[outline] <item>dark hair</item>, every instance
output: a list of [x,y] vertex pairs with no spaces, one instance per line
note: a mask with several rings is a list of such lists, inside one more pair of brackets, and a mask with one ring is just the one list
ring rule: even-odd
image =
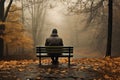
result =
[[53,29],[52,32],[53,33],[57,33],[57,29]]

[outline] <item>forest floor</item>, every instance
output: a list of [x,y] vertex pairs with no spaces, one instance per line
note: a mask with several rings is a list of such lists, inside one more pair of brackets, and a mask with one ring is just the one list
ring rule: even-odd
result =
[[0,80],[120,80],[120,57],[113,58],[107,57],[105,58],[83,58],[71,59],[71,65],[72,66],[68,67],[67,62],[67,58],[61,58],[59,59],[60,63],[59,65],[52,65],[50,59],[43,59],[42,62],[42,66],[39,66],[39,61],[37,60],[31,60],[33,59],[25,60],[1,60],[0,63]]

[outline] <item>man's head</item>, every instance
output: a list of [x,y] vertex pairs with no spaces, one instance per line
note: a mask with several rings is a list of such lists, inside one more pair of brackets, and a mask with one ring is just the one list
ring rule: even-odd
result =
[[58,37],[57,30],[58,29],[53,29],[52,32],[51,36],[54,37]]
[[53,34],[57,34],[57,29],[53,29],[52,32]]

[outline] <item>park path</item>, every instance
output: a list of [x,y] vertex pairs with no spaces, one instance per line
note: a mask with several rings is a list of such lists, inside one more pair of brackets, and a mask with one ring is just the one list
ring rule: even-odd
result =
[[[89,68],[89,70],[82,70],[82,67],[80,70],[80,65],[71,65],[70,69],[67,65],[67,64],[51,65],[52,64],[46,65],[46,64],[39,67],[38,64],[32,64],[28,66],[27,66],[25,71],[20,72],[14,71],[17,76],[20,80],[90,80],[90,79],[92,80],[96,78],[96,76],[95,72],[93,73],[91,69],[91,72]],[[90,69],[90,66],[84,65],[84,67],[89,67]]]
[[[0,71],[1,76],[0,80],[88,80],[96,78],[96,74],[94,70],[93,72],[91,68],[90,70],[91,66],[90,65],[86,65],[82,64],[81,63],[77,64],[74,62],[72,62],[70,67],[68,67],[67,60],[68,59],[60,60],[62,62],[58,65],[53,65],[50,63],[50,59],[45,60],[41,61],[43,62],[42,66],[39,66],[38,60],[34,62],[33,60],[32,63],[29,64],[23,63],[23,65],[20,61],[19,65],[14,68],[6,70],[8,69],[5,69],[4,71],[4,69]],[[27,62],[29,63],[29,61]],[[25,65],[27,66],[24,66]],[[85,69],[86,68],[88,69]]]
[[107,57],[109,58],[91,58],[73,59],[71,61],[71,66],[69,67],[68,68],[67,59],[60,59],[60,64],[58,65],[52,65],[50,61],[50,59],[43,59],[42,62],[42,66],[39,66],[39,64],[38,60],[24,60],[16,61],[18,60],[6,61],[0,61],[0,80],[120,80],[120,67],[119,69],[120,63],[120,57],[116,58],[111,58]]

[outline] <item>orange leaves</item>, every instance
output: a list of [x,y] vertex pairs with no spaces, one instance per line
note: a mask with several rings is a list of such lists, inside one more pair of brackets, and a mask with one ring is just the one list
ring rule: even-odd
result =
[[17,69],[21,72],[25,70],[22,68]]
[[20,13],[19,15],[20,11],[20,8],[15,5],[12,5],[10,9],[10,10],[7,20],[4,24],[5,24],[5,33],[3,38],[4,38],[6,44],[10,46],[10,48],[14,48],[10,50],[14,50],[19,47],[25,48],[29,48],[29,49],[33,48],[33,42],[31,37],[30,37],[26,34],[27,32],[25,34],[25,31],[23,27],[24,27],[20,20],[21,18]]
[[[120,64],[120,57],[116,58],[113,58],[108,57],[104,58],[103,59],[101,58],[88,58],[79,60],[78,64],[79,63],[86,65],[90,65],[94,71],[96,71],[100,73],[102,73],[103,77],[104,78],[108,80],[112,80],[117,79],[119,80],[120,78],[120,77],[117,76],[120,74],[120,66],[119,68]],[[81,70],[86,69],[85,67],[81,66],[80,67]]]
[[8,18],[7,16],[7,21],[16,22],[16,21],[20,21],[20,8],[15,5],[12,5],[10,8]]
[[51,68],[48,68],[47,72],[50,73],[51,72]]
[[19,47],[30,48],[28,49],[33,48],[33,42],[31,38],[26,35],[28,34],[24,33],[23,29],[23,25],[19,23],[13,23],[7,22],[6,24],[6,28],[4,38],[5,42],[13,47],[16,47],[17,46]]
[[62,73],[66,73],[68,71],[64,70],[62,71],[60,72]]
[[20,10],[21,8],[16,6],[15,4],[12,4],[10,8],[10,12],[13,12],[17,10]]
[[82,70],[86,68],[84,66],[80,66],[81,71]]
[[[33,48],[33,40],[27,36],[25,35],[24,35],[20,38],[19,42],[21,42],[21,44],[24,48],[29,49]],[[23,46],[23,44],[24,44],[24,45]]]
[[105,80],[106,79],[107,79],[111,78],[107,75],[104,75]]
[[9,70],[13,68],[18,68],[18,69],[20,72],[25,70],[24,67],[28,65],[33,63],[37,63],[35,60],[35,62],[32,60],[21,60],[19,61],[13,60],[9,61],[0,61],[0,69],[5,70]]
[[23,35],[22,29],[22,25],[21,25],[18,23],[19,24],[15,23],[6,22],[6,26],[4,38],[6,42],[7,43],[8,43],[19,40],[19,38],[22,34]]
[[[68,78],[72,77],[73,78],[79,78],[83,77],[83,78],[85,77],[80,75],[85,73],[83,72],[85,72],[86,75],[87,73],[90,78],[94,77],[93,78],[92,80],[119,80],[120,78],[119,76],[120,72],[120,67],[119,69],[120,61],[120,57],[118,58],[90,58],[76,59],[72,59],[71,62],[78,65],[71,66],[69,69],[68,67],[66,68],[64,64],[67,64],[67,59],[65,58],[59,59],[60,63],[60,68],[59,66],[55,67],[55,68],[51,66],[49,67],[44,67],[46,68],[42,67],[42,68],[35,65],[39,63],[39,61],[37,60],[22,60],[18,61],[14,60],[8,61],[0,61],[0,69],[2,70],[6,70],[15,69],[21,73],[21,72],[23,73],[27,71],[29,72],[28,75],[30,74],[30,71],[33,75],[34,73],[32,72],[36,72],[40,73],[40,76],[38,78],[50,77],[57,78],[63,78],[67,76]],[[47,58],[42,60],[42,63],[45,64],[49,65],[50,62],[51,64],[51,59],[49,59]],[[95,77],[93,74],[96,74]],[[84,79],[86,80],[86,78]],[[92,74],[92,77],[91,76]]]

